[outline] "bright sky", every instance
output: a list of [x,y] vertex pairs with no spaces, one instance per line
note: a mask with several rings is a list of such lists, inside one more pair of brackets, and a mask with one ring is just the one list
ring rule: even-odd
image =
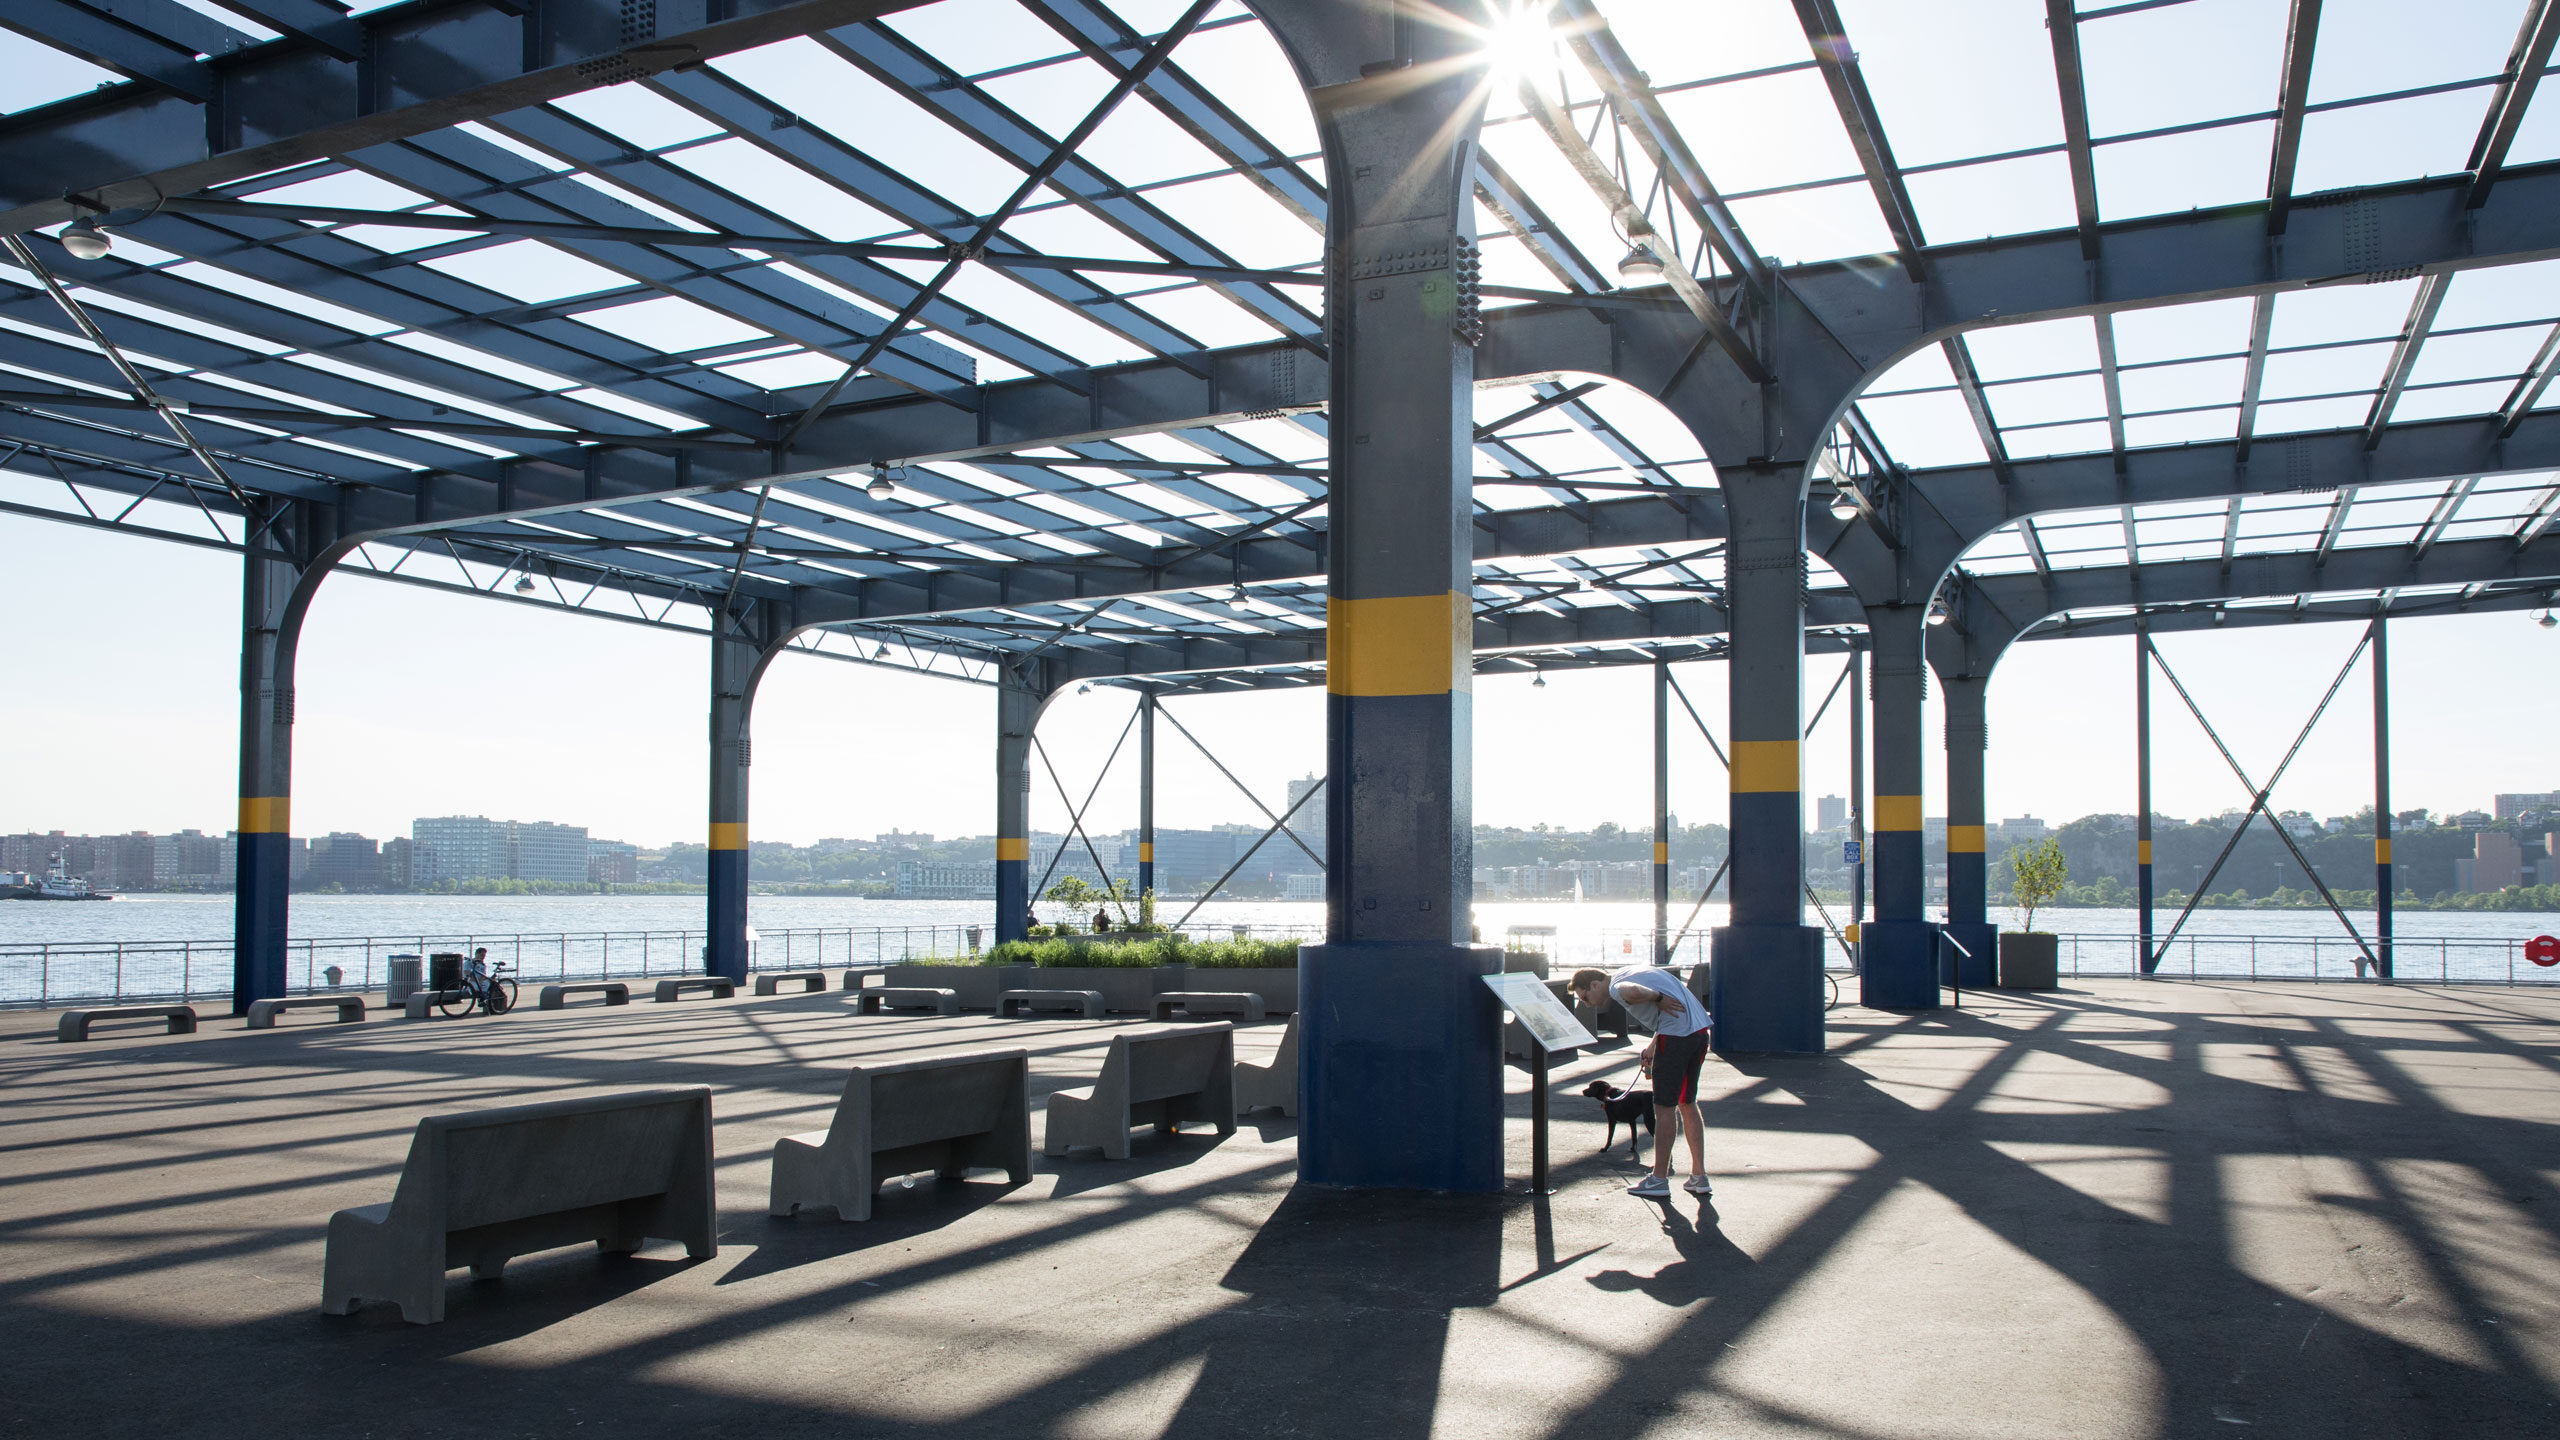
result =
[[[586,824],[596,836],[652,844],[699,839],[705,818],[706,643],[692,637],[342,575],[319,592],[301,648],[294,832],[402,835],[417,815],[463,813]],[[0,771],[0,830],[229,829],[237,767],[238,563],[229,555],[0,516],[0,551],[19,603],[0,715],[12,758]],[[948,835],[992,832],[992,702],[986,689],[811,658],[785,657],[766,680],[756,712],[753,835],[797,842],[902,829]],[[2393,636],[2396,808],[2485,808],[2496,791],[2560,788],[2548,717],[2560,712],[2560,636],[2520,613],[2399,622]],[[1495,824],[1643,824],[1648,802],[1650,700],[1643,670],[1480,681],[1476,694],[1477,818]],[[1991,811],[2056,819],[2132,808],[2130,640],[2105,639],[2026,643],[2005,662],[1991,685]],[[2160,647],[2254,774],[2263,779],[2357,640],[2356,626],[2164,636]],[[1309,691],[1174,702],[1173,712],[1275,807],[1286,780],[1323,767],[1322,697]],[[2329,816],[2370,803],[2370,684],[2360,666],[2277,793],[2278,804]],[[2216,812],[2245,798],[2165,685],[2156,683],[2157,805],[2175,816]],[[1053,704],[1041,727],[1042,742],[1079,799],[1127,718],[1129,699],[1103,689]],[[1160,726],[1159,825],[1252,821],[1253,807]],[[1722,820],[1726,792],[1695,733],[1674,736],[1674,808],[1689,820]],[[1836,704],[1807,749],[1807,794],[1846,793],[1846,713]],[[1106,831],[1135,823],[1134,738],[1091,816]],[[1721,665],[1678,672],[1721,740],[1726,696]],[[1943,814],[1941,724],[1933,701],[1928,725],[1929,814]],[[1035,772],[1035,822],[1056,829],[1064,816],[1045,775]],[[1807,714],[1829,687],[1837,658],[1809,659]]]

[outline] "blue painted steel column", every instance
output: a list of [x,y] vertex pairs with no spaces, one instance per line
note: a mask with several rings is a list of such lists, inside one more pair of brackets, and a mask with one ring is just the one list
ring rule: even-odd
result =
[[1846,935],[1854,956],[1861,952],[1866,911],[1869,839],[1867,827],[1866,720],[1869,704],[1866,688],[1867,667],[1864,649],[1852,650],[1848,682],[1850,791],[1848,817],[1851,839],[1858,847],[1858,859],[1851,867],[1851,899]]
[[1039,715],[1048,698],[1035,680],[1008,667],[1002,670],[998,695],[998,741],[996,749],[997,826],[995,867],[996,939],[998,944],[1027,939],[1031,912],[1028,811],[1031,777],[1031,745]]
[[1868,1007],[1906,1010],[1935,1008],[1939,1003],[1938,928],[1925,920],[1925,876],[1922,711],[1927,687],[1923,653],[1924,608],[1916,605],[1888,605],[1867,607],[1873,655],[1874,884],[1876,918],[1865,926],[1860,1002]]
[[749,968],[747,933],[749,854],[748,823],[750,745],[749,726],[753,689],[762,649],[752,635],[735,632],[715,635],[712,641],[708,849],[706,973],[744,982]]
[[[290,772],[295,617],[288,610],[301,570],[289,557],[262,547],[244,557],[238,822],[235,849],[234,1014],[244,1013],[254,1000],[281,997],[285,992],[288,924]],[[267,516],[252,515],[252,527]]]
[[2153,926],[2154,886],[2152,831],[2150,692],[2151,644],[2146,631],[2137,627],[2135,638],[2137,669],[2135,693],[2136,725],[2136,874],[2138,941],[2137,961],[2142,974],[2152,974],[2156,967]]
[[2394,978],[2392,817],[2390,791],[2387,620],[2379,615],[2371,623],[2375,783],[2376,953],[2379,979],[2388,980]]
[[1654,951],[1656,964],[1669,964],[1670,843],[1668,734],[1669,730],[1670,680],[1667,661],[1656,660],[1653,666],[1654,727],[1653,732],[1653,799],[1654,841],[1651,872],[1654,915]]
[[244,557],[238,822],[235,843],[235,902],[233,1014],[244,1013],[254,1000],[281,997],[287,990],[290,807],[295,650],[310,597],[329,568],[328,546],[336,531],[335,511],[315,503],[266,501],[246,518],[251,541]]
[[1711,1007],[1716,1017],[1714,1045],[1722,1053],[1821,1053],[1823,1045],[1822,931],[1802,923],[1805,882],[1801,767],[1805,477],[1801,464],[1718,464],[1731,533],[1727,548],[1731,746],[1729,923],[1712,931]]
[[1476,278],[1471,177],[1484,96],[1482,58],[1463,34],[1363,3],[1263,7],[1310,89],[1328,170],[1327,315],[1331,362],[1326,943],[1302,949],[1300,1180],[1312,1184],[1490,1192],[1502,1187],[1501,1009],[1480,978],[1499,969],[1499,951],[1470,944],[1472,579],[1471,460]]
[[1987,730],[1985,707],[1986,678],[1978,676],[1943,676],[1948,820],[1948,880],[1947,931],[1971,956],[1949,949],[1945,958],[1965,988],[1989,988],[1994,981],[1997,928],[1987,920],[1986,773]]
[[1142,691],[1140,698],[1139,735],[1139,801],[1137,891],[1142,900],[1153,893],[1155,887],[1154,820],[1155,781],[1155,731],[1156,697],[1152,691]]

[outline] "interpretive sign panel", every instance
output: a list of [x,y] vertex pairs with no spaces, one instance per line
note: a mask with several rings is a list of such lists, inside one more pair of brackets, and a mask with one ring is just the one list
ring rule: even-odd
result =
[[1481,977],[1522,1024],[1542,1049],[1553,1052],[1579,1047],[1597,1047],[1598,1041],[1533,973],[1511,972]]

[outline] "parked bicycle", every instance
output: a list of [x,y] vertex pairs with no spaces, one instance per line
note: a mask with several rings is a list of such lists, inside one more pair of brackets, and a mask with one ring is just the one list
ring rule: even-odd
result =
[[458,989],[439,993],[438,1008],[446,1017],[457,1017],[477,1008],[489,1016],[503,1015],[514,1006],[518,993],[517,981],[505,973],[508,967],[503,961],[491,966],[484,948],[475,952],[463,968]]

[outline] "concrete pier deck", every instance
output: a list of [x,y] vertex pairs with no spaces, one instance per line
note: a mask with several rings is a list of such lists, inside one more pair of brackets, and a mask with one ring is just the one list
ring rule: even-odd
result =
[[[1835,1009],[1828,1058],[1709,1064],[1712,1202],[1634,1200],[1624,1142],[1606,1155],[1587,1079],[1633,1072],[1624,1048],[1581,1057],[1556,1075],[1558,1193],[1544,1200],[1293,1192],[1293,1129],[1268,1111],[1230,1137],[1142,1138],[1135,1162],[1043,1161],[1034,1182],[893,1185],[867,1226],[762,1214],[774,1137],[824,1125],[847,1063],[1007,1044],[1032,1049],[1035,1096],[1091,1078],[1115,1023],[854,1016],[842,993],[341,1027],[293,1016],[281,1029],[53,1042],[49,1014],[0,1014],[0,1331],[12,1338],[0,1429],[12,1435],[1357,1437],[1900,1436],[2551,1436],[2560,1415],[2560,994],[2475,988],[2080,982],[2056,995],[1981,995],[1927,1018]],[[661,1244],[623,1261],[581,1247],[518,1260],[494,1283],[453,1272],[446,1324],[411,1328],[385,1307],[338,1319],[318,1313],[323,1228],[332,1210],[389,1199],[417,1115],[609,1089],[699,1081],[715,1087],[723,1248],[700,1264]],[[1244,1031],[1240,1052],[1267,1057],[1280,1027]],[[1526,1120],[1513,1123],[1513,1174],[1527,1174]]]

